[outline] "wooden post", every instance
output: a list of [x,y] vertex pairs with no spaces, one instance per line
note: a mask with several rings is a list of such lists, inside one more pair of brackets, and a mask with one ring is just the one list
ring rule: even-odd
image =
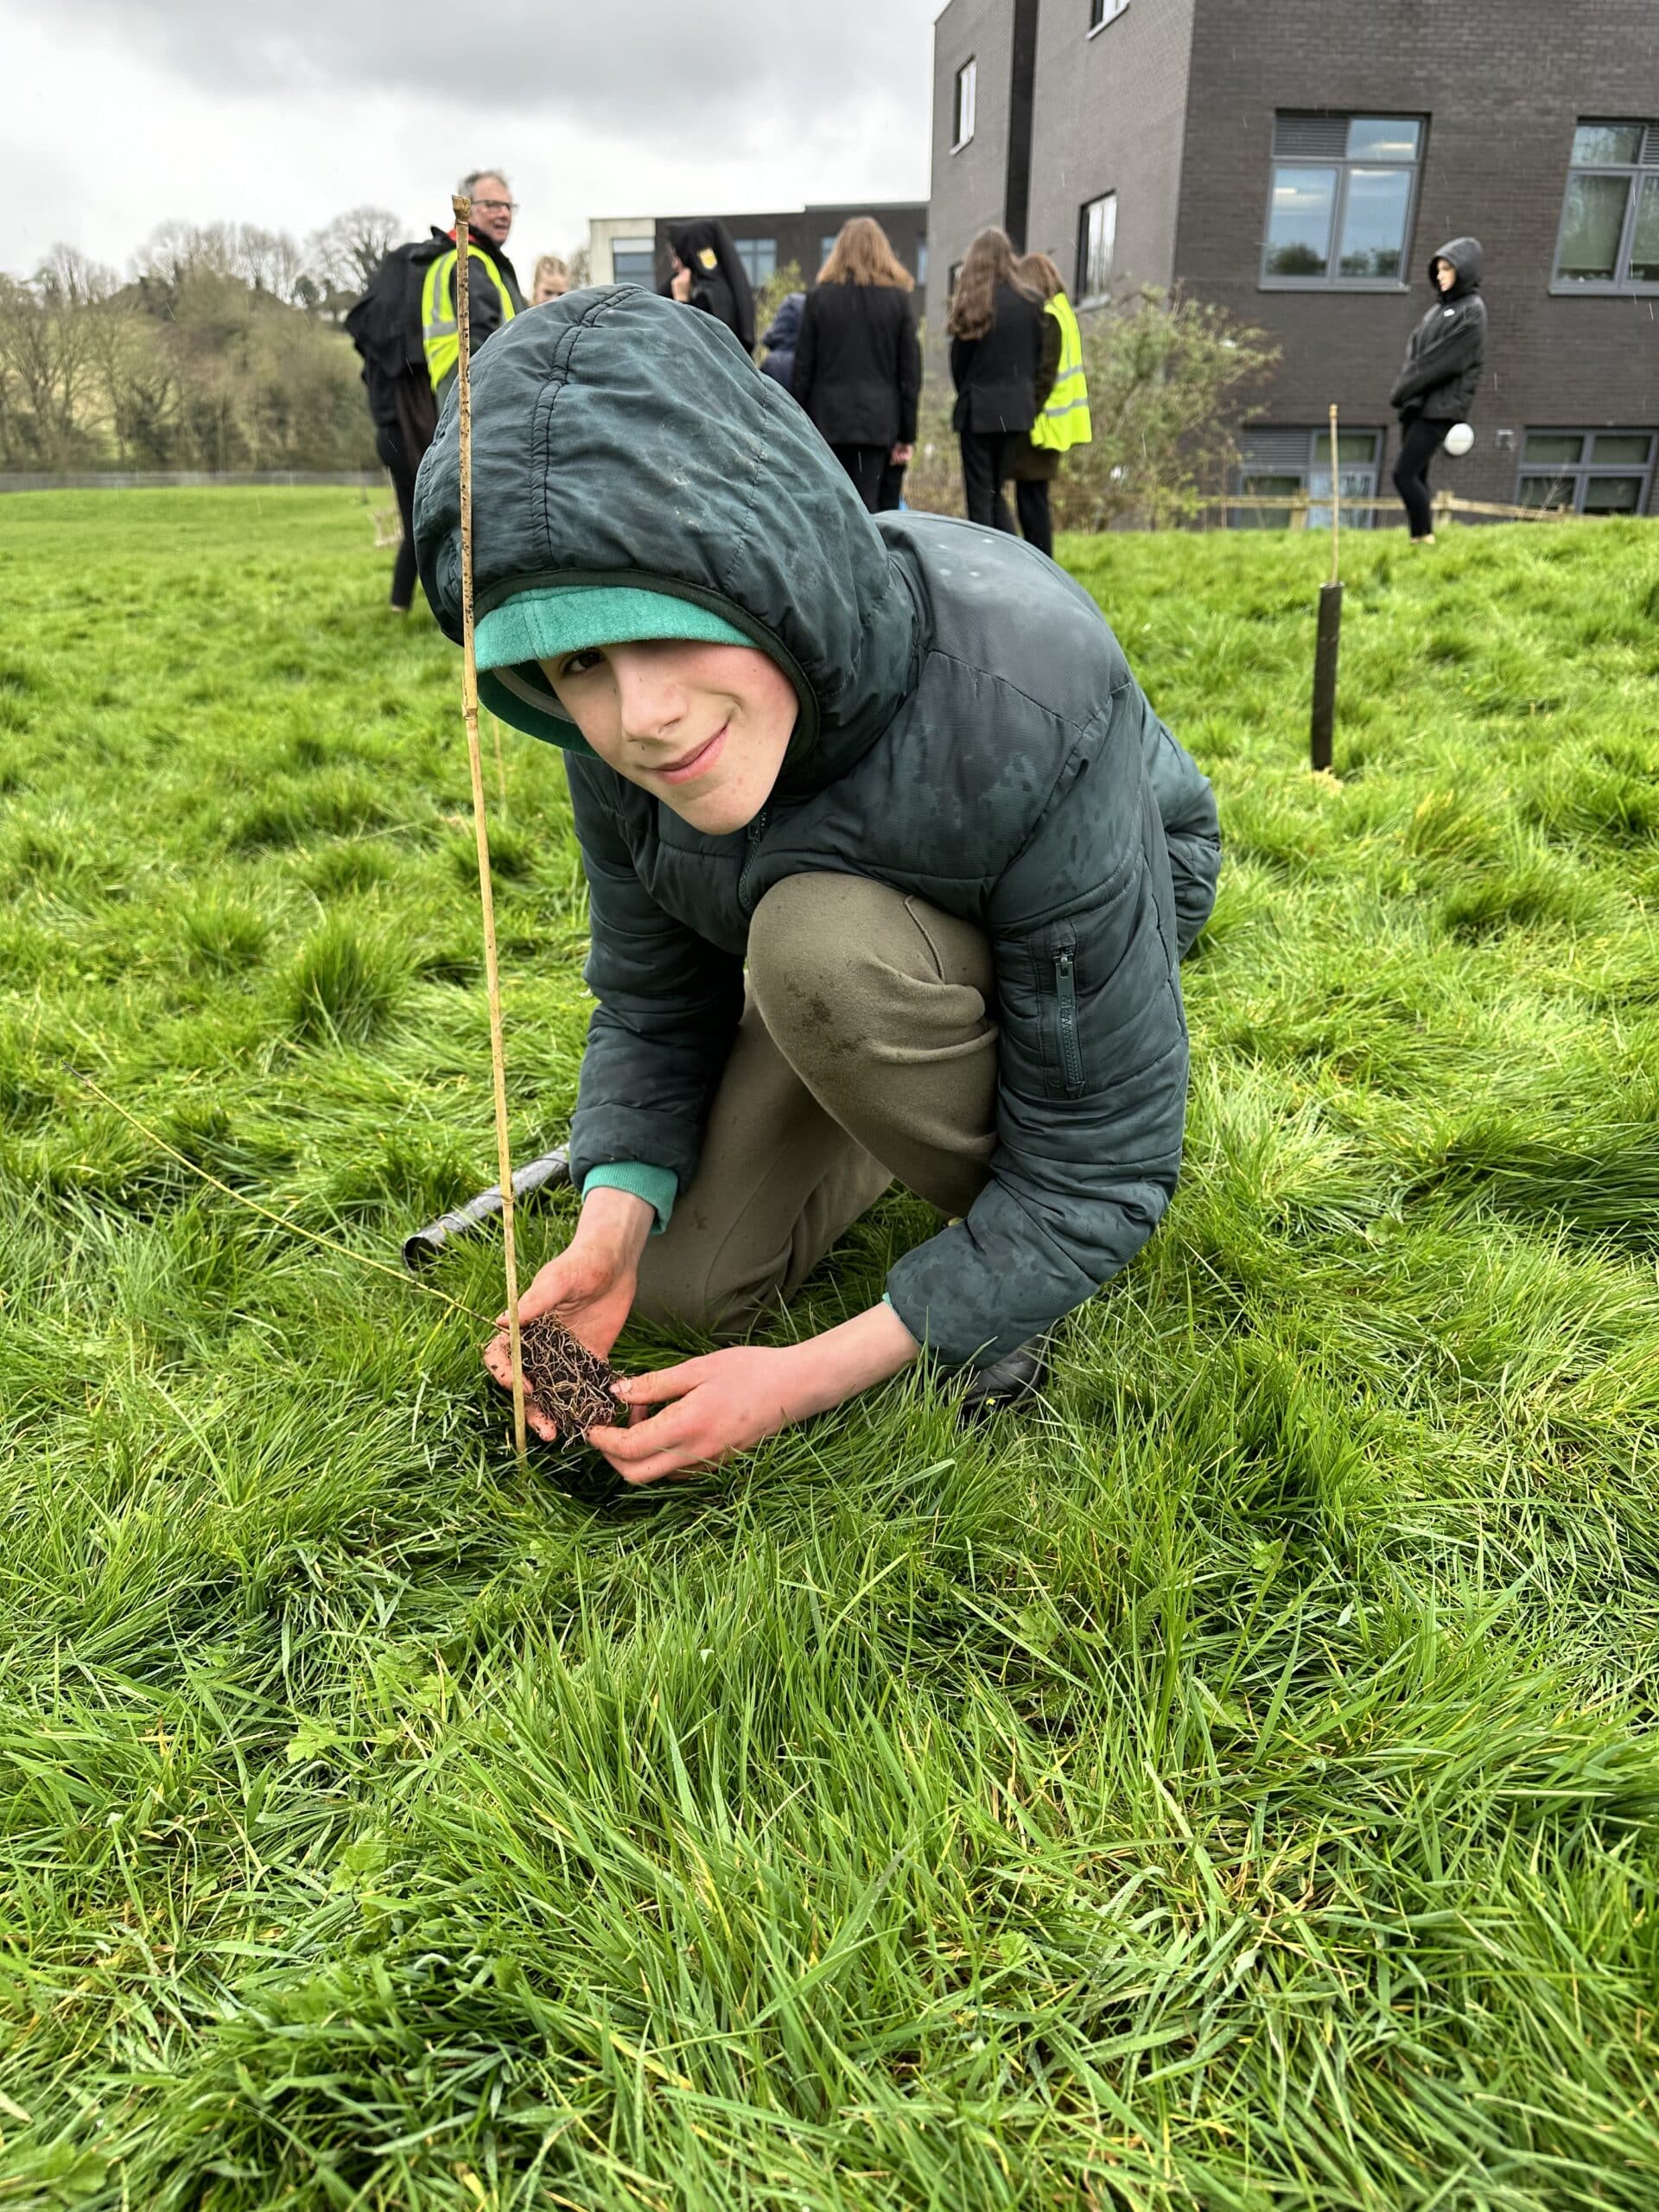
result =
[[480,734],[474,607],[469,296],[468,278],[470,198],[456,194],[453,199],[457,251],[455,271],[459,353],[458,413],[461,556],[463,714],[467,743],[483,931],[499,1189],[501,1195],[515,1453],[522,1471],[526,1463],[527,1444],[516,1262],[514,1202],[496,933]]
[[1339,655],[1343,588],[1339,579],[1339,507],[1338,467],[1338,409],[1333,403],[1329,410],[1332,481],[1332,575],[1319,594],[1310,730],[1310,764],[1315,772],[1330,772],[1332,764],[1334,724]]

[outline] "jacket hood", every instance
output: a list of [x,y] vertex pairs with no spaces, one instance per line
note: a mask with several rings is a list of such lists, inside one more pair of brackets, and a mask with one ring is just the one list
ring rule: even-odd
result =
[[779,305],[770,326],[760,341],[768,349],[792,346],[798,340],[805,298],[804,291],[787,294]]
[[[917,613],[901,572],[846,475],[803,410],[755,365],[721,322],[630,285],[573,292],[499,329],[472,361],[474,609],[479,619],[522,593],[596,584],[665,593],[722,618],[766,652],[792,681],[801,706],[779,785],[804,791],[830,781],[874,743],[910,689]],[[423,585],[442,629],[456,644],[461,637],[458,413],[452,398],[419,471],[415,502],[416,548]],[[586,750],[535,662],[480,674],[483,702],[516,728],[574,750]]]
[[1455,300],[1479,289],[1484,268],[1484,251],[1478,239],[1466,236],[1455,238],[1440,246],[1431,257],[1427,265],[1431,288],[1434,285],[1433,270],[1436,261],[1450,262],[1456,272],[1454,283],[1448,292],[1439,296],[1447,299]]

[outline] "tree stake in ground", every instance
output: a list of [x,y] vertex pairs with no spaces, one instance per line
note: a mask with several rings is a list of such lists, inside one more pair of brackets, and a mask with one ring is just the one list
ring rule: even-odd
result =
[[479,732],[479,698],[475,652],[473,582],[470,348],[468,283],[470,199],[456,194],[453,199],[457,251],[455,275],[459,350],[458,415],[461,522],[463,708],[468,752],[485,951],[499,1176],[501,1200],[515,1451],[521,1470],[527,1463],[524,1380],[516,1268],[512,1171],[505,1086],[501,1008],[488,839]]

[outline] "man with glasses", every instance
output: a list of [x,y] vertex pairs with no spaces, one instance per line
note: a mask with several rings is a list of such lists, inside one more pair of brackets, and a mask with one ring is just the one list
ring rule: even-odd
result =
[[[475,352],[497,329],[523,310],[525,304],[513,266],[504,251],[516,210],[506,180],[494,170],[474,170],[461,179],[456,191],[472,200],[470,220],[469,323],[472,351]],[[436,403],[441,410],[459,372],[459,338],[454,282],[457,252],[453,245],[430,264],[423,289],[422,326],[427,369]]]

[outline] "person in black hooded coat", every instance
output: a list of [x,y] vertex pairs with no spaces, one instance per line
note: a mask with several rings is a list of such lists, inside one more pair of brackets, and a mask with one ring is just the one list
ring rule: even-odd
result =
[[805,296],[804,292],[792,292],[785,296],[760,342],[766,350],[760,365],[762,372],[781,385],[785,391],[791,390]]
[[669,225],[668,238],[676,267],[664,294],[714,315],[734,334],[745,351],[753,356],[755,342],[755,320],[753,294],[748,276],[725,225],[709,218]]
[[1393,480],[1406,508],[1413,543],[1433,543],[1433,512],[1426,471],[1452,425],[1465,418],[1478,391],[1485,354],[1486,311],[1480,292],[1484,251],[1478,238],[1465,236],[1445,244],[1429,261],[1429,277],[1439,296],[1410,337],[1404,363],[1389,398],[1398,412],[1403,439]]

